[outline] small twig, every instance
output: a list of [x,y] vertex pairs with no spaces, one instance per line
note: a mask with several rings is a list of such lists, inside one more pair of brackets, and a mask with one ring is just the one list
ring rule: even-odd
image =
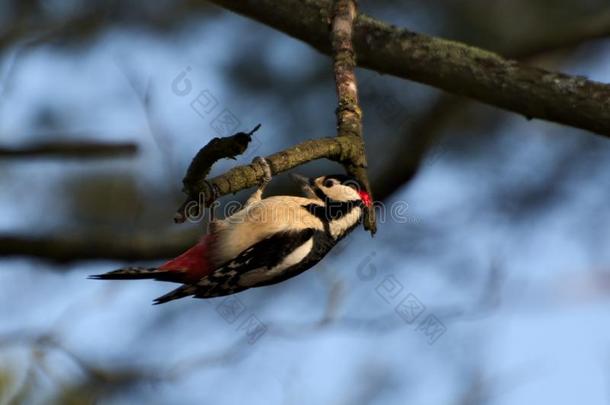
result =
[[244,153],[251,141],[252,135],[260,128],[261,124],[259,124],[248,133],[240,132],[228,137],[214,138],[200,150],[193,159],[183,180],[183,192],[187,194],[187,199],[180,207],[176,213],[174,219],[175,223],[183,223],[187,217],[187,207],[193,202],[198,203],[200,193],[202,189],[208,189],[204,203],[208,207],[218,196],[214,188],[206,180],[207,177],[213,165],[219,160],[224,158],[235,159],[235,157]]
[[[359,152],[343,163],[346,171],[360,182],[372,198],[372,194],[367,172],[367,165],[362,128],[362,112],[359,104],[357,83],[354,68],[356,64],[356,58],[352,42],[353,26],[356,15],[356,0],[336,0],[334,4],[331,34],[334,62],[334,69],[338,101],[337,116],[337,137],[351,137],[359,146]],[[376,231],[375,213],[373,209],[368,209],[364,219],[365,229],[369,230],[373,236]]]

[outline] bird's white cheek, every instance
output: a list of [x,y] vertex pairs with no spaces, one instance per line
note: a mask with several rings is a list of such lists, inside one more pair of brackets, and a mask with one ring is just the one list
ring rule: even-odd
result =
[[336,201],[343,201],[356,200],[361,199],[359,195],[356,191],[351,188],[347,187],[332,187],[334,188],[324,190],[326,194],[332,199]]

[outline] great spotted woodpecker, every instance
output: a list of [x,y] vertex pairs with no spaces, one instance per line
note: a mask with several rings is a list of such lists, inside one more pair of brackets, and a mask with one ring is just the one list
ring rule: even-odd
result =
[[295,176],[301,183],[305,197],[289,196],[277,196],[262,198],[263,191],[271,179],[271,171],[265,159],[259,158],[254,160],[264,168],[265,176],[259,187],[249,198],[241,210],[222,220],[215,220],[210,225],[210,231],[193,247],[181,255],[157,268],[131,267],[89,277],[95,279],[113,280],[134,279],[150,279],[181,283],[180,287],[156,299],[154,303],[159,304],[183,297],[209,298],[233,294],[250,288],[275,284],[297,275],[314,266],[343,238],[360,223],[365,210],[371,207],[371,198],[356,180],[344,175],[330,175],[311,179]]

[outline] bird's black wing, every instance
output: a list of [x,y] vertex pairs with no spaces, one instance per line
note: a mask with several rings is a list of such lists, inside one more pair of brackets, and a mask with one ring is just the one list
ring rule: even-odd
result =
[[276,266],[282,262],[286,256],[312,238],[315,229],[307,228],[299,231],[290,231],[274,234],[258,242],[245,250],[235,258],[218,267],[211,275],[227,273],[233,271],[240,273],[244,273],[255,269],[264,268],[270,269]]
[[[156,305],[162,303],[189,295],[193,295],[198,298],[205,298],[222,296],[232,294],[249,288],[254,285],[243,285],[238,282],[244,274],[257,270],[269,270],[279,265],[287,256],[305,243],[320,231],[309,228],[297,231],[288,231],[274,234],[260,241],[246,249],[233,259],[221,265],[212,273],[201,279],[197,284],[185,285],[155,300]],[[270,284],[281,281],[271,281],[264,284]],[[281,274],[277,277],[289,278]]]

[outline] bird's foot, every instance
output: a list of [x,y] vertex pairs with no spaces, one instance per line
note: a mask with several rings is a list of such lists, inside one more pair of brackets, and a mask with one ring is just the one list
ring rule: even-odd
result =
[[267,184],[271,181],[272,177],[272,174],[270,166],[268,162],[265,158],[261,157],[255,157],[252,162],[254,164],[259,164],[263,171],[263,177],[261,181],[261,185],[263,186]]

